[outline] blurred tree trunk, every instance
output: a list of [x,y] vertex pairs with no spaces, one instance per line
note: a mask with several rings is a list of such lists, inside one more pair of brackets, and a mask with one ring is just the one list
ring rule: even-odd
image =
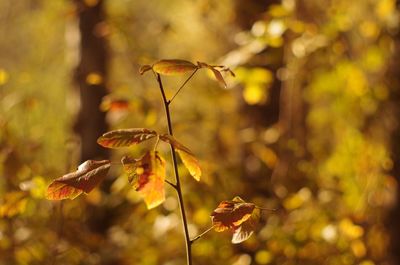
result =
[[[283,64],[285,68],[286,76],[282,82],[280,98],[280,107],[279,121],[280,137],[278,145],[278,155],[279,159],[272,176],[272,182],[277,185],[281,184],[291,192],[295,192],[304,185],[303,173],[297,167],[299,161],[307,156],[306,138],[307,131],[306,124],[307,107],[303,99],[303,88],[305,84],[304,80],[307,75],[306,70],[307,58],[297,58],[293,53],[291,44],[295,38],[294,33],[288,31],[283,38],[285,43],[283,53]],[[309,13],[306,2],[298,2],[293,16],[300,20],[312,22],[314,17],[307,16]]]
[[[400,73],[398,68],[398,64],[400,57],[400,35],[398,32],[395,41],[395,49],[390,68],[390,73],[391,81],[390,79],[391,93],[389,109],[392,117],[391,124],[393,132],[391,136],[392,141],[391,143],[392,147],[391,154],[393,161],[392,175],[397,179],[397,191],[395,204],[387,220],[390,231],[391,243],[391,254],[392,264],[400,264],[400,227],[398,221],[400,218],[400,150]],[[397,7],[400,7],[400,1],[397,1]]]
[[[267,88],[268,100],[265,102],[252,105],[245,102],[242,96],[239,96],[240,100],[240,112],[243,113],[241,127],[246,130],[249,129],[256,135],[262,135],[263,131],[277,123],[279,119],[279,108],[281,84],[280,80],[275,78],[271,86]],[[263,164],[255,167],[251,166],[255,160],[254,159],[255,151],[253,142],[249,143],[244,143],[242,149],[242,163],[241,167],[242,175],[251,178],[252,188],[257,187],[259,192],[265,195],[269,190],[269,182],[265,181],[265,176],[271,176],[272,170]],[[264,19],[264,15],[271,5],[280,3],[280,0],[258,0],[256,1],[236,1],[235,5],[237,25],[243,30],[250,31],[253,25],[256,21]],[[283,63],[282,53],[282,47],[274,48],[268,47],[263,51],[255,55],[244,65],[249,68],[264,68],[269,71],[275,76],[278,69],[282,67]]]
[[[80,60],[76,70],[75,77],[77,83],[79,87],[80,97],[80,108],[75,126],[75,130],[81,139],[81,154],[80,158],[81,162],[91,159],[105,159],[109,157],[109,152],[104,148],[97,144],[97,138],[109,129],[105,120],[106,113],[99,109],[103,97],[107,95],[107,88],[109,56],[108,44],[106,39],[107,31],[104,9],[104,0],[95,1],[75,0],[79,22],[80,42]],[[113,224],[115,213],[115,208],[105,204],[100,206],[96,204],[86,204],[87,218],[85,222],[89,230],[94,233],[99,240],[98,244],[93,244],[90,251],[101,253],[105,252],[100,249],[106,246],[101,243],[107,235],[108,229]],[[102,264],[121,264],[115,252],[115,256],[109,255],[102,258]],[[101,191],[108,192],[111,183],[106,179],[101,186]]]
[[80,108],[77,120],[75,126],[75,130],[79,135],[81,142],[81,154],[80,158],[81,162],[91,159],[100,158],[108,158],[108,151],[97,144],[96,139],[108,129],[105,118],[105,113],[99,110],[102,99],[107,93],[106,85],[108,73],[107,70],[109,57],[107,43],[105,36],[105,17],[103,7],[103,0],[95,1],[94,4],[89,6],[87,1],[81,0],[75,0],[79,20],[80,40],[80,60],[76,70],[76,81],[79,87],[80,95]]

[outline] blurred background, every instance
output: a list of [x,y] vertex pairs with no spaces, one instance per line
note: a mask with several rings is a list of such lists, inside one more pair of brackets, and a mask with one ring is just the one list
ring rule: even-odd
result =
[[[194,152],[201,162],[203,173],[202,180],[198,184],[182,169],[184,196],[192,237],[211,226],[210,214],[220,201],[230,199],[237,195],[260,206],[279,209],[274,212],[263,212],[260,225],[254,235],[242,244],[231,245],[231,233],[209,233],[193,245],[194,264],[225,264],[240,265],[263,264],[328,264],[386,265],[400,264],[400,209],[397,190],[400,173],[400,127],[399,12],[396,0],[312,0],[306,1],[284,0],[218,0],[157,0],[56,0],[0,0],[0,265],[42,264],[167,265],[185,264],[185,251],[177,200],[174,191],[167,186],[167,198],[164,204],[149,212],[136,192],[131,189],[121,167],[115,166],[99,188],[72,201],[49,202],[43,196],[50,181],[73,170],[84,160],[106,158],[116,162],[125,154],[142,155],[144,146],[110,153],[96,144],[97,137],[110,129],[144,127],[166,132],[166,122],[156,81],[151,74],[138,75],[139,66],[165,58],[223,64],[234,70],[237,78],[227,77],[228,89],[221,89],[206,70],[200,70],[171,105],[175,136]],[[187,76],[163,78],[170,97]],[[167,147],[161,147],[161,152],[168,156]]]

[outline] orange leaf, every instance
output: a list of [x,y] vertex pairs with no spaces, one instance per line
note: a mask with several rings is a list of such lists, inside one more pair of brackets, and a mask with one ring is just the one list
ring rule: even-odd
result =
[[108,132],[104,134],[98,138],[97,143],[103,146],[103,147],[112,148],[127,147],[139,143],[157,136],[157,132],[148,129],[142,128],[133,128],[131,129],[122,129]]
[[104,178],[107,174],[111,164],[109,160],[96,161],[94,160],[88,160],[79,166],[77,171],[65,175],[53,181],[48,187],[46,197],[47,199],[52,200],[73,199],[80,195],[83,192],[88,193],[96,187]]
[[144,156],[139,159],[134,159],[130,157],[126,156],[122,158],[122,162],[125,170],[128,175],[129,181],[135,190],[139,192],[144,199],[148,209],[151,209],[161,204],[165,199],[164,180],[165,182],[165,160],[159,155],[157,151],[148,151]]
[[232,237],[232,241],[231,241],[233,244],[237,244],[242,242],[248,239],[253,233],[256,228],[256,227],[259,222],[260,218],[260,210],[256,208],[255,207],[251,215],[251,216],[236,229],[235,229],[234,233]]
[[248,220],[251,216],[256,206],[252,203],[247,203],[238,197],[236,197],[231,201],[224,201],[220,203],[216,209],[212,212],[211,216],[215,231],[220,232],[229,229],[235,229],[239,228],[241,224]]
[[199,181],[201,176],[201,169],[199,163],[197,159],[189,149],[179,142],[172,136],[167,134],[163,134],[165,135],[160,135],[160,140],[161,140],[170,144],[174,147],[175,150],[179,155],[184,165],[188,170],[190,174],[195,180]]
[[163,75],[177,75],[196,70],[198,67],[192,63],[188,61],[176,59],[170,59],[166,60],[161,60],[155,63],[152,68],[156,72]]
[[102,100],[100,107],[101,111],[105,111],[103,112],[110,111],[123,111],[128,110],[130,106],[130,102],[128,100],[124,99],[114,99],[106,97]]

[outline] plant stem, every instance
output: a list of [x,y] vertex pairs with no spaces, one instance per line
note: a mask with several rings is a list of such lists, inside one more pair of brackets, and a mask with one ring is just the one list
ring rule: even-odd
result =
[[168,104],[170,104],[178,94],[181,90],[187,83],[195,74],[198,70],[200,68],[196,68],[198,69],[195,69],[192,73],[185,81],[178,89],[177,91],[169,101]]
[[199,239],[206,234],[211,231],[214,227],[214,225],[212,226],[194,238],[192,239],[191,240],[192,245],[195,241]]
[[[186,245],[186,249],[187,265],[192,265],[191,248],[192,240],[191,242],[188,230],[188,225],[184,205],[183,198],[180,181],[179,174],[177,166],[177,161],[176,154],[174,148],[172,144],[170,144],[171,152],[172,157],[176,183],[173,187],[174,187],[177,193],[178,197],[182,221],[185,240]],[[167,100],[162,82],[160,74],[157,74],[157,82],[158,82],[162,97],[166,115],[168,126],[168,131],[171,136],[173,136],[173,131],[170,112],[169,107],[170,101]]]
[[266,211],[276,211],[277,209],[264,208],[264,207],[255,206],[255,208]]

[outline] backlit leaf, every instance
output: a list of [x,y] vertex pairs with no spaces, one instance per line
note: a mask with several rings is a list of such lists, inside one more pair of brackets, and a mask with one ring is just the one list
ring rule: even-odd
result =
[[88,193],[92,190],[104,179],[107,174],[111,164],[109,160],[96,161],[94,160],[88,160],[80,165],[76,171],[65,175],[55,180],[48,186],[46,196],[47,199],[52,200],[73,199],[80,195],[83,192]]
[[225,230],[233,228],[233,229],[237,229],[241,224],[249,219],[256,206],[252,203],[247,203],[243,201],[239,201],[237,198],[241,200],[239,197],[235,198],[235,199],[231,201],[225,201],[221,202],[211,215],[214,227],[217,232],[221,232]]
[[128,175],[129,181],[135,190],[139,192],[144,199],[148,209],[151,209],[161,204],[165,199],[164,180],[165,182],[165,160],[159,155],[157,151],[148,151],[144,156],[139,159],[135,159],[131,157],[127,156],[122,158],[122,162],[125,170]]
[[236,244],[244,241],[248,239],[253,233],[259,221],[260,217],[260,208],[256,207],[255,204],[246,202],[242,199],[237,196],[230,201],[225,201],[221,202],[211,215],[212,220],[215,231],[220,232],[230,229],[234,231],[233,232],[232,243]]
[[[216,79],[220,85],[224,88],[228,87],[227,86],[225,81],[220,71],[228,72],[233,76],[235,76],[235,74],[228,68],[224,66],[220,65],[214,66],[215,65],[210,65],[206,63],[202,62],[197,62],[199,68],[207,68],[212,71]],[[217,68],[221,70],[219,70],[215,69]]]
[[169,59],[167,60],[161,60],[155,63],[152,68],[156,72],[163,75],[177,75],[182,74],[196,70],[199,67],[194,64],[188,61],[176,59]]
[[209,69],[212,71],[215,77],[219,83],[223,88],[227,88],[226,82],[225,81],[221,73],[217,70],[211,67]]
[[105,147],[110,148],[114,148],[127,147],[139,143],[157,136],[157,132],[155,131],[143,128],[133,128],[131,129],[123,129],[111,131],[104,134],[98,138],[97,143]]
[[254,209],[249,219],[244,222],[235,230],[231,241],[233,244],[237,244],[242,242],[248,239],[253,233],[256,228],[257,224],[259,223],[260,217],[260,209],[254,208]]
[[198,181],[200,180],[201,174],[201,169],[199,163],[197,159],[189,149],[179,142],[172,136],[167,134],[165,134],[160,136],[160,140],[164,141],[172,145],[177,153],[178,153],[184,165],[188,170],[191,176]]

